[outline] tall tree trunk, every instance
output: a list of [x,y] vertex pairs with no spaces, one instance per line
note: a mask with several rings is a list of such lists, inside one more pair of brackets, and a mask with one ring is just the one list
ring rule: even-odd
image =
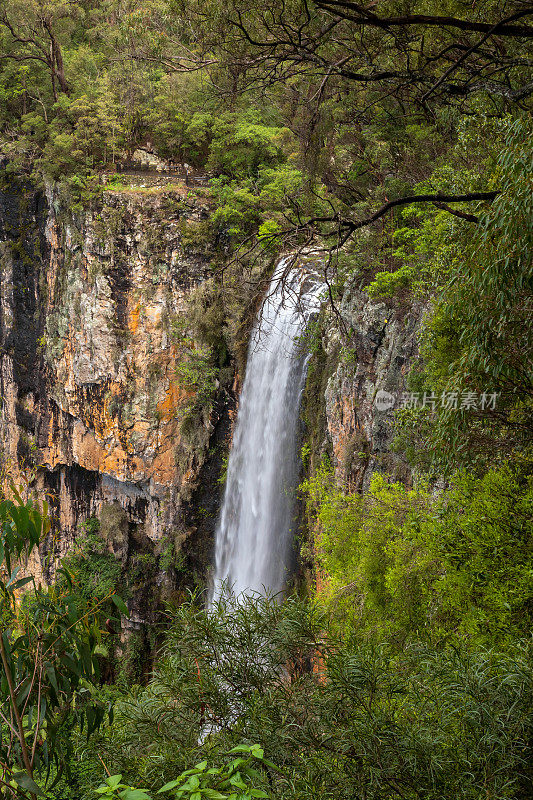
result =
[[54,100],[56,103],[58,98],[57,94],[56,81],[55,56],[54,52],[53,43],[51,43],[50,48],[50,55],[48,60],[50,71],[51,81]]
[[60,46],[55,38],[54,39],[55,64],[56,70],[56,75],[60,86],[63,93],[69,95],[70,91],[65,75],[62,55]]
[[56,85],[56,78],[62,92],[69,95],[69,87],[65,76],[63,60],[60,45],[54,34],[50,20],[45,20],[44,24],[50,40],[50,65],[52,80],[52,85],[55,99],[57,100]]

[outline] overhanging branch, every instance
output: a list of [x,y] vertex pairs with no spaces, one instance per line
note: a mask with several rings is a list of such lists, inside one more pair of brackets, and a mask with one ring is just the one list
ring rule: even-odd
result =
[[351,220],[338,217],[315,217],[307,221],[307,225],[316,225],[330,223],[334,223],[344,242],[356,231],[377,221],[395,207],[412,204],[429,202],[439,206],[448,212],[477,223],[477,217],[447,208],[445,204],[462,202],[485,201],[491,202],[500,194],[499,190],[488,192],[472,192],[459,195],[451,195],[438,192],[429,194],[412,195],[389,201],[371,215],[361,220]]
[[417,14],[385,18],[379,17],[366,8],[349,0],[317,0],[316,6],[324,10],[337,13],[345,18],[357,23],[387,29],[391,27],[406,27],[414,25],[419,25],[433,27],[450,27],[465,31],[495,34],[499,36],[522,38],[533,38],[533,27],[527,26],[510,24],[510,21],[533,15],[533,7],[521,11],[498,23],[486,23],[460,19],[452,17]]

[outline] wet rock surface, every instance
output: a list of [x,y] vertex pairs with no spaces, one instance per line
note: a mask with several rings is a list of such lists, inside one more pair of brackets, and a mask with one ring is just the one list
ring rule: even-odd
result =
[[[406,390],[406,378],[418,355],[418,334],[424,310],[422,304],[409,300],[402,305],[371,300],[363,290],[347,288],[339,308],[345,333],[341,337],[338,324],[326,325],[323,345],[326,355],[323,401],[325,409],[323,446],[330,450],[338,483],[353,491],[367,490],[373,472],[377,470],[385,471],[395,479],[410,482],[410,470],[402,458],[390,450],[394,435],[394,411],[400,404],[402,395]],[[378,402],[385,392],[385,403]]]
[[190,400],[191,388],[181,385],[176,370],[179,352],[174,331],[186,315],[189,293],[208,276],[209,256],[202,247],[183,246],[183,232],[209,214],[209,200],[182,192],[162,191],[154,194],[106,191],[90,211],[71,212],[52,190],[46,194],[12,183],[0,193],[0,386],[2,405],[0,412],[0,439],[4,469],[15,472],[22,463],[36,472],[36,488],[49,493],[54,520],[48,547],[58,555],[68,551],[83,520],[115,510],[117,537],[110,536],[109,549],[124,564],[135,537],[155,550],[168,532],[183,541],[197,528],[186,509],[198,484],[216,422],[226,411],[226,403],[217,401],[214,412],[200,415],[193,442],[182,434],[181,413]]

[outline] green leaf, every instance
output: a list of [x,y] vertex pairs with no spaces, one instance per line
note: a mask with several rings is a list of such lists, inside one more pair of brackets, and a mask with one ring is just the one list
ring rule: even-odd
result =
[[105,782],[106,786],[107,786],[113,789],[117,788],[120,784],[122,779],[122,774],[118,774],[118,775],[109,776],[106,780]]
[[73,585],[73,581],[72,577],[70,573],[67,569],[67,568],[63,566],[58,569],[58,574],[63,575],[63,576],[67,582],[69,589],[72,589]]
[[32,780],[28,774],[24,772],[14,773],[13,778],[18,785],[22,788],[35,794],[39,796],[45,796],[37,784]]
[[59,695],[59,689],[54,668],[51,662],[46,662],[44,668],[47,676],[56,694]]
[[6,585],[6,589],[11,587],[15,581],[17,575],[20,570],[20,566],[14,569]]
[[17,705],[21,705],[24,701],[28,695],[32,688],[33,682],[32,678],[28,674],[22,682],[19,687],[17,691]]
[[13,591],[14,591],[21,588],[25,585],[31,582],[34,580],[33,576],[27,576],[29,577],[22,578],[15,582],[11,587]]
[[122,598],[117,595],[112,595],[111,599],[119,611],[123,616],[129,617],[129,612],[127,607]]
[[157,794],[163,793],[169,791],[178,787],[182,782],[182,781],[183,780],[179,779],[178,780],[174,780],[165,784],[165,785],[158,790]]
[[247,788],[246,785],[242,779],[240,772],[238,772],[229,779],[230,784],[240,789],[244,790]]
[[128,788],[119,792],[120,800],[152,800],[151,796],[141,789],[133,789]]

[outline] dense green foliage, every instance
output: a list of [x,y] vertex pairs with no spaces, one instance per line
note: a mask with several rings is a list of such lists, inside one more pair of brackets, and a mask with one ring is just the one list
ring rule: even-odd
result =
[[453,647],[428,648],[415,643],[398,655],[385,645],[364,645],[348,632],[336,633],[327,616],[314,604],[292,600],[281,605],[274,601],[251,600],[242,605],[224,604],[208,613],[191,603],[175,610],[163,657],[149,685],[117,704],[113,726],[83,756],[102,775],[97,753],[112,774],[122,774],[122,784],[143,788],[150,795],[199,760],[217,768],[225,766],[230,750],[243,742],[260,742],[267,760],[254,785],[270,797],[320,800],[361,797],[392,798],[528,798],[531,787],[529,727],[531,723],[532,678],[529,645],[517,644],[506,655],[481,648],[473,653]]
[[[421,368],[413,379],[412,388],[439,398],[443,392],[474,392],[481,398],[497,395],[497,402],[484,408],[439,407],[428,423],[427,410],[403,415],[403,424],[411,449],[427,462],[429,458],[440,473],[453,470],[458,462],[485,468],[497,458],[504,459],[528,449],[530,445],[533,361],[533,347],[530,332],[533,318],[532,295],[533,277],[531,181],[533,174],[533,154],[529,145],[531,134],[531,122],[521,118],[491,124],[489,128],[499,145],[497,154],[488,160],[486,179],[502,187],[501,193],[473,230],[471,224],[459,223],[444,212],[405,210],[407,218],[415,214],[416,225],[396,230],[395,237],[400,244],[395,253],[402,263],[397,271],[378,274],[368,290],[372,296],[385,296],[409,284],[417,294],[433,297],[433,308],[427,316],[422,338]],[[483,131],[470,132],[468,142],[479,141]]]
[[335,610],[337,618],[364,637],[373,641],[390,638],[403,644],[408,640],[426,638],[435,643],[449,638],[502,645],[530,632],[532,620],[531,594],[533,487],[527,471],[508,467],[490,470],[479,480],[465,472],[457,473],[446,492],[436,496],[423,485],[409,490],[402,484],[390,483],[381,475],[374,475],[368,492],[363,495],[347,495],[337,488],[325,464],[305,487],[315,508],[319,529],[316,539],[318,570],[325,576],[321,592]]
[[64,559],[62,565],[67,568],[78,592],[88,600],[104,601],[123,588],[120,563],[109,551],[99,533],[100,529],[100,522],[93,516],[80,525],[79,533],[74,547]]
[[[193,0],[121,0],[64,2],[60,0],[3,0],[0,17],[1,151],[9,158],[8,169],[68,181],[76,191],[98,189],[92,178],[101,170],[110,170],[140,147],[154,148],[160,156],[216,175],[213,190],[219,207],[212,224],[224,241],[233,243],[265,224],[271,238],[276,223],[294,243],[308,239],[308,215],[317,214],[312,230],[333,236],[347,231],[343,221],[362,215],[369,205],[405,194],[423,183],[444,193],[494,188],[483,173],[497,142],[489,143],[491,121],[508,111],[521,114],[528,105],[529,61],[524,57],[525,39],[499,26],[499,36],[505,40],[505,58],[496,39],[490,35],[476,41],[475,27],[514,17],[523,25],[528,19],[521,2],[505,3],[492,1],[475,10],[461,0],[450,3],[450,16],[466,17],[475,29],[458,34],[452,25],[412,25],[394,35],[384,27],[361,29],[356,7],[349,19],[322,2],[267,3],[261,10],[247,0],[233,0],[223,9],[219,3]],[[374,267],[390,269],[392,252],[376,247]],[[439,14],[439,2],[409,8],[409,13]],[[453,154],[463,122],[472,122],[460,153]],[[405,12],[401,2],[382,3],[382,15]],[[482,137],[477,143],[469,139],[472,130]],[[449,52],[462,54],[450,65]]]
[[[257,745],[238,745],[229,752],[234,758],[222,767],[209,767],[208,762],[204,760],[160,788],[156,794],[167,794],[178,800],[197,800],[202,797],[208,800],[252,800],[256,798],[268,798],[268,793],[254,786],[263,778],[257,768],[266,767],[276,767],[264,759],[262,748]],[[119,800],[152,800],[151,796],[146,792],[121,783],[122,775],[108,777],[102,786],[95,791],[103,798],[119,798]]]
[[[41,785],[54,755],[72,771],[48,795],[55,800],[87,800],[91,797],[148,798],[159,792],[195,800],[221,797],[332,800],[457,800],[528,800],[533,792],[531,771],[533,508],[531,475],[533,266],[531,8],[520,0],[355,3],[349,0],[105,0],[0,0],[0,149],[3,181],[23,175],[38,185],[55,183],[66,204],[80,212],[104,191],[128,191],[128,176],[113,174],[140,148],[209,176],[210,214],[182,229],[183,249],[210,260],[211,277],[190,293],[187,318],[174,330],[180,383],[192,398],[182,415],[182,439],[193,447],[199,428],[208,424],[216,392],[234,357],[242,373],[248,326],[270,264],[281,251],[320,247],[329,300],[305,338],[310,350],[304,490],[309,528],[306,547],[315,571],[306,602],[254,600],[205,612],[196,600],[168,611],[169,629],[153,675],[145,686],[128,686],[139,674],[139,639],[132,635],[124,650],[120,686],[94,688],[105,652],[98,621],[125,575],[90,521],[53,588],[29,590],[15,615],[16,576],[3,588],[2,624],[6,663],[16,677],[15,699],[2,678],[2,781],[17,770],[11,796],[33,789],[33,767]],[[395,412],[396,453],[413,471],[409,486],[377,470],[366,493],[355,493],[342,484],[327,451],[322,402],[332,367],[356,357],[356,333],[342,314],[343,300],[362,290],[400,319],[416,302],[425,306],[418,360],[406,387],[435,404]],[[19,555],[36,544],[40,517],[34,506],[0,505],[4,545]],[[155,562],[151,553],[139,553],[130,565],[130,582],[140,584]],[[87,741],[84,718],[93,732],[110,698],[117,699],[111,724]],[[8,704],[21,710],[22,734],[14,728]],[[43,662],[43,641],[53,637],[53,655]],[[25,765],[22,745],[27,738],[33,764]],[[171,548],[160,563],[176,561]]]
[[[42,793],[37,781],[54,785],[51,777],[69,769],[72,745],[71,732],[76,725],[90,735],[102,721],[107,706],[96,689],[100,676],[98,645],[102,635],[103,617],[101,603],[93,599],[89,601],[75,590],[68,569],[61,567],[61,581],[45,590],[38,586],[32,573],[19,578],[22,563],[32,556],[50,525],[46,505],[41,512],[32,500],[24,501],[12,486],[13,500],[4,498],[0,504],[0,652],[2,667],[0,686],[0,722],[1,782],[3,794],[33,798]],[[27,587],[21,602],[17,602],[23,587]],[[122,601],[113,596],[118,606],[122,608]]]

